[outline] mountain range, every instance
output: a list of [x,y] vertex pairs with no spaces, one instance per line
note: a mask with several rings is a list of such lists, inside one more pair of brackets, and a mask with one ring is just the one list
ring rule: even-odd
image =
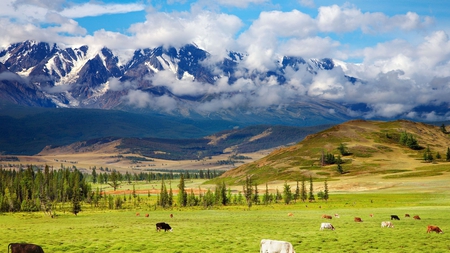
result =
[[[265,70],[255,70],[242,67],[247,54],[230,51],[228,55],[218,60],[207,52],[192,44],[186,45],[180,48],[164,47],[138,49],[127,52],[116,53],[106,47],[98,48],[87,45],[66,47],[60,45],[34,41],[25,41],[10,45],[0,51],[0,100],[16,104],[36,107],[110,109],[178,116],[191,119],[206,119],[227,120],[244,124],[275,124],[308,126],[321,124],[338,123],[351,119],[346,106],[331,101],[303,96],[289,96],[281,102],[270,103],[273,93],[255,94],[255,90],[248,88],[249,84],[262,86],[279,85],[287,85],[287,72],[302,71],[307,79],[322,71],[330,71],[343,64],[330,59],[304,59],[300,57],[283,56],[275,63],[273,69]],[[252,96],[261,96],[260,101],[250,101]],[[350,82],[355,82],[356,78],[343,75]],[[234,106],[234,100],[239,100]]]

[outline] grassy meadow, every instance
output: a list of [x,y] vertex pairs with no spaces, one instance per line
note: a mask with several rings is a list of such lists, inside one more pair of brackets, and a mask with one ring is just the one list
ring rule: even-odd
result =
[[[299,202],[288,205],[278,204],[266,206],[254,205],[249,210],[243,206],[216,207],[210,210],[186,208],[161,209],[153,207],[121,210],[92,210],[88,205],[76,216],[70,213],[58,212],[56,219],[45,216],[42,212],[32,213],[0,213],[0,249],[6,253],[8,243],[15,242],[26,242],[41,245],[45,252],[196,252],[259,252],[259,243],[261,239],[285,240],[292,243],[296,252],[450,252],[450,246],[450,193],[416,193],[406,194],[349,193],[347,194],[331,194],[329,202],[303,203]],[[155,223],[162,221],[169,223],[173,227],[173,232],[156,232]],[[389,220],[391,214],[397,214],[401,220],[393,222],[395,228],[380,228],[380,222]],[[427,224],[439,226],[445,234],[426,234]],[[331,222],[335,227],[336,231],[319,231],[320,222]],[[321,218],[322,214],[334,215],[337,212],[341,217],[325,220]],[[363,223],[357,223],[353,221],[353,217],[362,217]],[[422,220],[413,220],[413,215],[419,215]],[[410,214],[412,218],[403,218],[406,213]]]

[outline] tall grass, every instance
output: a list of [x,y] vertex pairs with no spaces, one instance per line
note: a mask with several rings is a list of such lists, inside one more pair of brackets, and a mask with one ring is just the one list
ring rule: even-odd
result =
[[[300,202],[289,205],[253,206],[250,210],[242,206],[221,207],[210,210],[184,208],[167,210],[146,208],[110,211],[91,210],[87,206],[78,216],[68,213],[60,213],[53,219],[40,213],[0,213],[0,248],[5,250],[10,242],[26,242],[40,244],[46,252],[212,252],[259,252],[259,243],[262,238],[290,241],[297,252],[449,252],[450,219],[448,212],[450,205],[449,194],[342,194],[333,196],[329,202],[304,203]],[[162,221],[169,223],[173,227],[173,232],[156,232],[155,223]],[[399,215],[401,220],[393,221],[395,228],[380,228],[381,221],[389,220],[391,214]],[[426,234],[426,228],[428,224],[440,226],[446,234]],[[319,231],[320,222],[330,222],[336,227],[336,231]],[[322,214],[332,215],[337,212],[341,217],[326,221],[321,218]],[[421,219],[403,218],[405,213],[420,215]],[[363,219],[363,223],[354,223],[353,218],[357,216]],[[150,217],[144,217],[147,212]],[[170,218],[171,212],[175,217]]]

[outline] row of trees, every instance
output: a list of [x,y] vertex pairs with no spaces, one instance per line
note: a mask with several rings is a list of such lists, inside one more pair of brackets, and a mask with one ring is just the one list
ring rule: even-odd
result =
[[[277,188],[276,193],[270,193],[267,184],[264,192],[261,196],[258,188],[258,184],[252,182],[251,177],[246,177],[245,183],[242,190],[236,194],[232,194],[230,188],[227,188],[224,182],[217,184],[213,191],[209,189],[205,192],[199,189],[199,194],[195,194],[193,188],[188,192],[185,187],[184,177],[182,176],[178,185],[178,192],[176,201],[176,205],[180,207],[193,206],[200,206],[209,207],[217,205],[221,206],[234,205],[246,205],[250,208],[254,204],[258,205],[262,204],[266,205],[283,201],[285,204],[289,204],[293,201],[315,201],[315,196],[313,190],[313,181],[311,176],[309,180],[309,192],[307,192],[305,178],[301,181],[301,189],[298,180],[296,190],[292,192],[291,186],[285,182],[282,193]],[[162,180],[160,194],[157,201],[158,205],[165,208],[175,206],[175,201],[173,195],[172,186],[168,190],[164,181]],[[327,180],[324,183],[324,191],[320,191],[317,195],[319,199],[325,200],[329,200],[329,194]]]
[[[189,179],[210,179],[215,178],[219,176],[223,173],[215,170],[204,170],[194,171],[180,170],[176,171],[172,170],[168,170],[167,173],[164,173],[156,171],[133,173],[133,174],[127,171],[123,174],[115,170],[110,170],[110,172],[97,172],[96,166],[91,169],[92,173],[92,182],[94,183],[107,184],[111,183],[112,178],[117,181],[126,182],[130,184],[134,181],[145,181],[147,182],[157,180],[171,180],[180,178],[182,174],[184,178]],[[112,182],[114,184],[118,182]]]

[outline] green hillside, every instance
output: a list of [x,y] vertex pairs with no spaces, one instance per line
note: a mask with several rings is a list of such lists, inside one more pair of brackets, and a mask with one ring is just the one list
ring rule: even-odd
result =
[[[308,136],[298,144],[277,150],[265,157],[255,162],[243,165],[224,173],[219,180],[224,180],[230,184],[241,184],[246,176],[250,176],[255,183],[261,184],[272,181],[281,180],[293,181],[311,177],[317,180],[337,180],[342,177],[346,177],[366,175],[381,175],[381,177],[418,177],[438,175],[450,172],[450,162],[446,161],[447,148],[450,147],[450,141],[449,134],[444,132],[437,126],[402,120],[389,122],[356,120],[334,126],[326,130]],[[402,136],[407,136],[417,141],[417,146],[413,148],[401,143]],[[339,157],[341,161],[341,171],[338,170]],[[424,160],[425,153],[429,156],[430,160]],[[340,152],[339,147],[344,147],[345,153]]]

